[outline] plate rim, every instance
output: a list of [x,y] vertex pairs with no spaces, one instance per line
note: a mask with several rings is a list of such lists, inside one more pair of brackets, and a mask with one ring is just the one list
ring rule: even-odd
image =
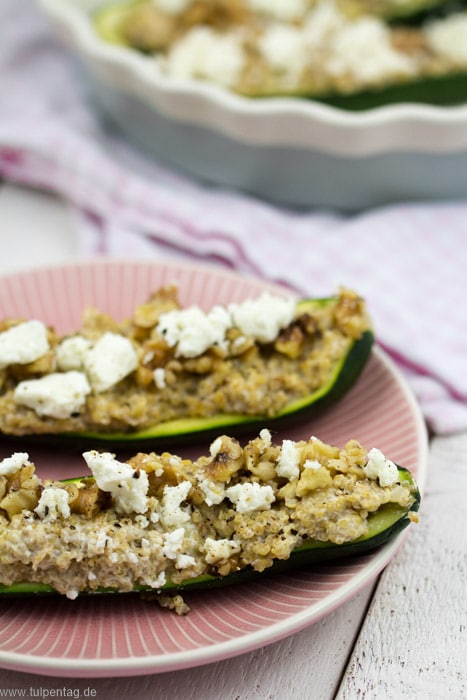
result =
[[[407,528],[394,539],[369,555],[368,561],[348,580],[324,599],[313,603],[306,608],[261,629],[221,642],[193,649],[156,655],[97,659],[53,658],[0,650],[0,668],[45,675],[63,676],[73,671],[77,677],[109,677],[132,676],[192,668],[223,660],[267,646],[298,632],[315,623],[354,596],[368,583],[375,579],[389,563],[403,543],[411,528]],[[0,276],[0,286],[3,280],[27,276],[33,273],[41,275],[60,270],[73,268],[137,266],[178,269],[203,274],[213,274],[235,280],[257,284],[259,288],[277,289],[278,293],[297,295],[287,288],[273,282],[209,264],[195,264],[168,260],[160,261],[105,259],[95,259],[24,269]],[[402,393],[413,418],[418,456],[416,474],[417,483],[422,494],[425,487],[428,464],[428,430],[416,397],[403,375],[394,362],[382,348],[375,344],[372,351],[373,355],[395,382]]]

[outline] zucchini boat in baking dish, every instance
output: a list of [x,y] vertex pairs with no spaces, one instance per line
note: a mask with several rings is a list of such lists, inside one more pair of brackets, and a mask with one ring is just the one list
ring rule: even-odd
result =
[[47,443],[64,441],[74,447],[140,443],[153,444],[217,434],[221,430],[253,429],[318,411],[341,397],[352,386],[368,360],[373,342],[373,333],[363,300],[354,292],[342,289],[335,297],[297,301],[293,298],[266,294],[237,303],[215,306],[206,312],[197,307],[180,308],[175,286],[159,290],[134,311],[133,317],[120,323],[95,309],[85,310],[80,331],[62,337],[38,320],[6,320],[0,326],[0,431],[5,435],[26,438],[47,436]]
[[386,458],[378,448],[368,450],[352,439],[342,449],[325,443],[315,437],[302,441],[285,440],[275,445],[267,428],[256,437],[243,446],[235,439],[222,434],[211,444],[209,453],[193,461],[168,453],[140,453],[122,463],[110,452],[87,451],[82,455],[91,471],[90,476],[64,481],[40,481],[27,453],[16,453],[0,462],[0,593],[7,594],[60,592],[73,600],[81,593],[148,591],[167,594],[239,583],[264,574],[367,552],[394,537],[412,521],[416,521],[420,495],[412,475]]
[[242,95],[253,97],[284,96],[309,98],[349,109],[365,109],[393,102],[426,102],[434,104],[459,104],[466,100],[467,46],[467,14],[464,3],[435,0],[408,0],[404,2],[389,0],[325,0],[272,3],[262,0],[188,0],[173,3],[166,0],[133,0],[108,4],[98,11],[93,19],[97,33],[103,40],[143,52],[154,62],[154,71],[171,78],[207,81]]

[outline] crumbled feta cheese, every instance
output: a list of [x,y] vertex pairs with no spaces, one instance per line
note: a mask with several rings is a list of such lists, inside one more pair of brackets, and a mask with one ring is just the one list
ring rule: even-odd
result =
[[325,62],[325,67],[329,75],[340,77],[349,75],[360,85],[369,85],[378,84],[381,80],[390,77],[413,75],[415,68],[414,59],[392,47],[390,30],[378,19],[371,17],[362,17],[346,24],[332,36],[329,48],[330,54]]
[[325,51],[329,45],[333,34],[340,30],[345,25],[347,21],[345,17],[334,3],[330,3],[326,1],[321,1],[310,11],[303,25],[303,38],[306,48],[311,51]]
[[175,560],[175,566],[179,569],[185,569],[195,564],[195,558],[192,556],[182,552],[183,544],[185,536],[185,531],[183,527],[181,527],[173,531],[164,534],[164,545],[162,549],[163,553],[168,559]]
[[224,559],[229,559],[232,555],[241,551],[241,545],[235,540],[222,539],[216,540],[207,536],[204,545],[205,557],[207,564],[214,564]]
[[291,79],[298,80],[305,67],[307,60],[304,42],[304,38],[301,29],[291,26],[277,24],[273,24],[265,29],[258,42],[258,46],[263,56],[269,65],[275,70],[283,73],[289,75]]
[[68,372],[48,374],[36,379],[25,380],[19,383],[15,389],[13,397],[16,403],[32,408],[39,415],[45,415],[60,419],[68,418],[74,413],[79,412],[86,400],[86,396],[90,393],[91,389],[86,377],[83,373],[73,370]]
[[309,459],[304,462],[303,467],[304,469],[308,469],[315,470],[321,469],[322,465],[321,464],[318,460],[311,460]]
[[214,345],[226,348],[226,331],[234,325],[243,333],[263,342],[269,342],[275,339],[280,330],[288,325],[295,318],[295,300],[276,297],[266,293],[257,299],[245,301],[225,307],[217,305],[207,313],[196,307],[171,311],[160,316],[156,331],[164,337],[169,347],[176,347],[176,355],[184,357],[197,357]]
[[221,482],[216,482],[209,479],[207,477],[199,479],[198,483],[200,488],[203,493],[205,502],[209,506],[221,503],[225,496],[225,485]]
[[122,335],[110,332],[106,332],[88,352],[85,358],[85,369],[93,389],[98,392],[106,391],[136,369],[138,361],[136,352],[130,340]]
[[161,367],[157,367],[153,372],[154,382],[157,388],[162,389],[166,388],[166,380],[165,369]]
[[36,360],[46,354],[50,347],[48,342],[46,326],[41,322],[36,320],[32,320],[21,323],[6,330],[0,333],[0,369],[4,368],[12,364],[27,364]]
[[102,554],[105,550],[108,545],[112,542],[105,531],[100,531],[95,533],[94,537],[90,539],[89,543],[89,550],[96,554]]
[[231,304],[229,308],[233,319],[234,325],[238,327],[242,333],[253,337],[260,342],[271,342],[276,338],[280,330],[288,326],[295,317],[296,303],[292,298],[283,298],[274,296],[268,293],[263,293],[259,298],[245,301],[238,304]]
[[164,543],[163,552],[166,557],[172,560],[176,559],[182,545],[185,534],[184,528],[180,527],[173,531],[168,533],[164,533]]
[[283,440],[281,451],[277,464],[276,469],[278,476],[291,480],[298,477],[300,472],[300,453],[295,443],[291,440]]
[[42,519],[50,521],[55,521],[59,518],[67,518],[70,516],[69,495],[67,491],[59,487],[44,487],[37,506],[33,511]]
[[307,4],[306,0],[248,0],[248,3],[253,11],[271,16],[279,20],[292,22],[300,19],[305,13],[307,9]]
[[164,486],[162,504],[160,516],[166,528],[174,527],[178,527],[190,520],[190,514],[189,507],[185,508],[180,507],[182,502],[186,499],[191,488],[191,483],[188,481],[184,481],[175,486]]
[[78,597],[79,593],[80,592],[76,589],[70,589],[66,591],[66,598],[68,598],[70,600],[74,600]]
[[148,510],[147,494],[149,485],[148,474],[143,470],[136,471],[128,464],[120,462],[110,453],[102,453],[92,450],[82,454],[94,477],[99,488],[111,494],[118,512],[127,514],[134,513],[144,513]]
[[156,330],[163,335],[170,348],[176,346],[176,355],[189,358],[199,356],[214,344],[224,346],[226,330],[231,326],[231,319],[227,310],[220,306],[216,306],[207,314],[197,307],[171,311],[161,315]]
[[148,586],[154,589],[159,589],[163,587],[165,585],[166,581],[166,574],[163,570],[157,577],[153,579],[145,578],[144,582]]
[[137,515],[135,518],[135,522],[143,529],[147,528],[149,524],[149,520],[143,515]]
[[56,352],[56,356],[58,368],[63,371],[76,370],[83,370],[86,355],[92,344],[90,340],[78,335],[64,339],[57,347]]
[[263,441],[265,448],[267,448],[271,446],[272,442],[272,438],[271,433],[268,429],[265,428],[260,431],[259,436],[262,441]]
[[398,473],[398,469],[395,463],[386,458],[380,450],[376,448],[372,448],[368,453],[368,460],[364,468],[364,471],[367,477],[373,479],[377,479],[382,487],[390,486],[398,482],[399,477]]
[[271,503],[275,501],[273,489],[270,485],[261,485],[256,482],[250,483],[239,483],[226,489],[226,495],[231,501],[235,505],[236,509],[239,513],[245,513],[260,510],[265,510],[270,508]]
[[0,463],[0,477],[8,474],[14,473],[23,467],[30,464],[29,459],[29,453],[13,453],[10,457],[4,458]]
[[225,87],[233,86],[238,80],[244,67],[246,57],[243,47],[242,39],[240,33],[219,33],[207,26],[196,26],[191,29],[181,38],[172,45],[164,63],[165,69],[169,74],[177,78],[196,78],[205,79]]
[[428,23],[425,28],[425,34],[428,45],[436,54],[451,61],[460,68],[465,68],[467,65],[467,13],[457,13],[442,19]]

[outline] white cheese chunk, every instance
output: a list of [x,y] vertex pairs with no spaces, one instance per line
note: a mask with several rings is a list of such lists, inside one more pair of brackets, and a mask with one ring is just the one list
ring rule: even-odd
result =
[[230,558],[232,555],[241,551],[241,545],[235,540],[222,539],[216,540],[207,536],[204,545],[205,559],[208,564],[214,564],[222,560]]
[[231,326],[231,319],[229,313],[224,307],[216,306],[207,314],[197,307],[191,307],[187,309],[171,311],[161,315],[156,329],[165,339],[170,348],[176,346],[176,356],[191,358],[199,356],[214,344],[222,346],[225,341],[226,330]]
[[216,345],[226,349],[226,331],[235,325],[242,333],[262,342],[270,342],[276,338],[280,330],[289,325],[295,315],[296,302],[291,298],[276,297],[265,292],[260,298],[232,304],[226,307],[218,305],[214,307],[207,313],[197,307],[171,311],[161,315],[155,330],[164,337],[169,347],[176,347],[176,356],[189,358],[199,356],[212,346]]
[[303,468],[317,471],[317,470],[321,469],[322,465],[321,464],[318,460],[313,460],[307,459],[303,465]]
[[164,63],[165,71],[174,77],[184,79],[190,78],[204,79],[225,87],[233,86],[238,80],[244,67],[246,58],[241,35],[240,33],[220,33],[207,26],[194,26],[172,45]]
[[166,388],[166,378],[165,369],[161,367],[157,367],[153,372],[154,382],[157,388],[162,389]]
[[113,499],[117,512],[126,514],[135,513],[145,513],[148,508],[148,501],[147,497],[149,482],[147,473],[143,470],[136,470],[128,464],[120,462],[110,453],[101,453],[94,450],[85,452],[83,456],[95,479],[98,486],[102,491],[109,492]]
[[280,330],[288,326],[295,317],[296,303],[292,298],[283,298],[274,296],[268,293],[263,293],[259,298],[245,301],[238,304],[231,304],[229,308],[235,326],[239,328],[241,332],[252,337],[261,342],[271,342],[276,338]]
[[364,471],[367,477],[373,479],[377,479],[382,487],[391,486],[398,482],[399,477],[397,465],[386,458],[382,452],[376,448],[372,448],[367,455],[368,460],[364,468]]
[[92,345],[90,340],[79,335],[64,339],[57,347],[56,352],[56,356],[58,368],[63,371],[76,370],[83,370],[86,355]]
[[190,520],[190,511],[189,507],[182,508],[181,504],[186,499],[191,488],[191,483],[188,481],[184,481],[175,486],[164,486],[162,504],[160,515],[162,522],[166,528],[179,527]]
[[163,553],[167,558],[175,561],[175,565],[177,569],[183,569],[188,568],[196,563],[194,557],[182,551],[185,537],[185,531],[183,527],[181,527],[168,533],[164,533],[164,545],[162,549]]
[[107,331],[87,353],[85,359],[85,369],[93,389],[98,392],[106,391],[136,369],[138,361],[136,352],[130,340],[118,334]]
[[144,580],[145,584],[156,590],[161,588],[165,585],[166,581],[166,574],[163,570],[159,575],[152,579],[147,577],[146,576]]
[[198,483],[200,488],[203,493],[205,502],[209,506],[221,503],[225,496],[225,485],[221,482],[216,482],[206,477],[199,479]]
[[390,30],[380,21],[372,17],[362,17],[343,26],[332,38],[330,46],[330,55],[324,66],[331,76],[344,76],[349,75],[362,86],[378,84],[384,79],[412,75],[416,69],[412,58],[392,46]]
[[55,521],[60,518],[66,518],[70,516],[69,495],[66,490],[58,487],[45,487],[41,495],[37,507],[33,510],[42,520]]
[[19,383],[14,392],[14,399],[17,404],[31,408],[40,416],[44,415],[59,419],[67,418],[80,410],[85,403],[86,397],[91,391],[87,378],[83,373],[75,371],[60,373],[53,373],[36,379],[26,380]]
[[457,13],[442,19],[428,23],[425,29],[425,34],[429,47],[437,54],[453,63],[460,68],[467,68],[467,13]]
[[7,330],[0,333],[0,369],[12,364],[27,364],[36,360],[46,354],[50,347],[48,342],[46,326],[42,322],[34,320],[24,322],[12,327]]
[[30,464],[29,459],[28,453],[21,453],[14,453],[9,457],[5,458],[0,461],[0,476],[4,476],[8,474],[14,473],[23,467]]
[[300,453],[295,443],[291,440],[283,440],[280,454],[276,469],[278,476],[291,480],[298,477],[300,473]]
[[237,512],[242,513],[246,513],[261,510],[266,510],[270,508],[271,503],[275,501],[273,489],[270,485],[261,485],[256,482],[237,484],[226,489],[226,495],[236,507]]
[[298,80],[306,65],[307,58],[303,32],[297,27],[278,24],[273,24],[265,30],[259,39],[258,44],[261,53],[269,65],[275,70],[290,76],[291,79]]

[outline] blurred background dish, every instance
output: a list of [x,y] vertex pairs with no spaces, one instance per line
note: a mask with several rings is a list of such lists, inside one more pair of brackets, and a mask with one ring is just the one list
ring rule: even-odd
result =
[[[169,71],[160,54],[128,47],[116,37],[101,38],[96,29],[96,19],[109,5],[108,0],[39,0],[58,35],[80,58],[96,108],[150,155],[190,175],[216,185],[236,188],[283,205],[303,207],[318,206],[353,210],[397,201],[456,198],[465,195],[464,181],[467,176],[467,104],[462,103],[467,82],[467,55],[464,75],[462,62],[467,42],[456,42],[467,25],[450,27],[441,44],[454,46],[450,75],[429,75],[427,95],[425,78],[391,83],[391,72],[401,73],[400,62],[388,68],[389,85],[364,84],[349,94],[338,94],[335,81],[326,94],[318,91],[314,99],[301,98],[295,84],[291,97],[285,94],[284,83],[268,83],[278,96],[250,97],[217,80],[195,78],[184,70]],[[427,53],[425,47],[414,46],[410,56]],[[387,66],[395,57],[387,53],[379,59]],[[232,53],[220,75],[226,76],[232,63]],[[112,8],[127,6],[127,0],[113,0]],[[188,4],[164,0],[163,4],[174,8]],[[436,69],[441,73],[449,62],[445,56]],[[279,7],[300,6],[295,3],[273,3]],[[442,105],[425,103],[427,99],[449,103]],[[366,36],[360,24],[358,34]],[[369,54],[369,64],[376,59]],[[107,23],[105,31],[113,28]]]

